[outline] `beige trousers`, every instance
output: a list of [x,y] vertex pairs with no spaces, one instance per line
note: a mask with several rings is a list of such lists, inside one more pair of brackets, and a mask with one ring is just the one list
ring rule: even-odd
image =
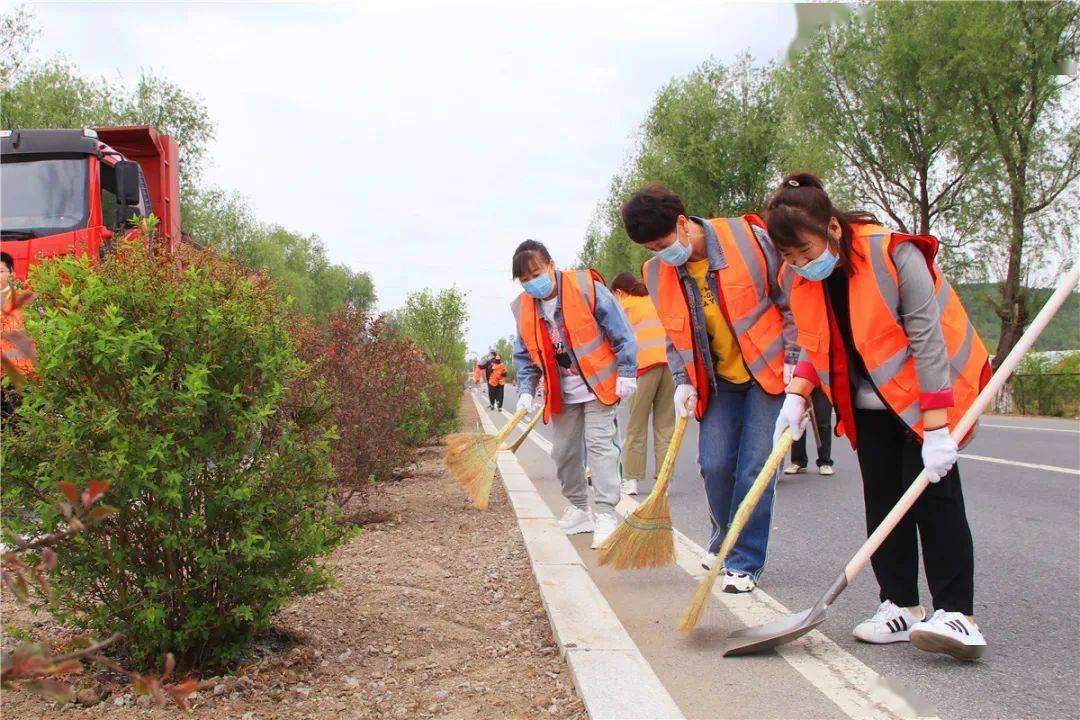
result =
[[629,400],[629,418],[624,449],[624,477],[628,479],[646,480],[649,419],[651,414],[654,440],[654,474],[659,471],[672,437],[675,425],[674,394],[675,387],[672,375],[667,365],[661,365],[652,368],[639,377],[637,390]]

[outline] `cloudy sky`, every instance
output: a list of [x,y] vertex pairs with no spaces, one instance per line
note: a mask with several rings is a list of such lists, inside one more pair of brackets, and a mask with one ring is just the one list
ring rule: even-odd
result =
[[399,306],[410,290],[456,286],[469,292],[469,350],[483,352],[496,337],[514,332],[508,304],[519,290],[508,275],[513,247],[527,237],[543,240],[563,265],[574,262],[592,211],[632,147],[634,133],[659,86],[711,56],[726,62],[746,48],[761,62],[781,58],[795,32],[795,13],[789,4],[710,2],[502,2],[320,4],[31,4],[41,29],[36,55],[63,54],[86,74],[136,77],[140,70],[154,70],[203,99],[218,127],[205,180],[244,193],[259,219],[321,236],[332,260],[372,274],[382,310]]

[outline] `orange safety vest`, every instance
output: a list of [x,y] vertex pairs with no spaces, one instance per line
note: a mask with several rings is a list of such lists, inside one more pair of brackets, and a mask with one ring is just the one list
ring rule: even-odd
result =
[[507,369],[503,363],[500,362],[492,366],[488,381],[492,387],[505,385],[505,377],[507,373]]
[[654,366],[667,363],[666,348],[666,335],[655,308],[649,297],[643,296],[625,295],[617,299],[627,316],[628,320],[634,331],[637,345],[637,363],[639,376]]
[[473,375],[474,383],[478,385],[483,377],[484,371],[482,367],[478,365],[474,369]]
[[[923,434],[921,394],[914,358],[899,315],[899,278],[891,252],[900,243],[913,242],[923,254],[934,278],[936,301],[940,310],[943,335],[947,347],[954,404],[947,409],[949,427],[953,428],[974,401],[990,377],[989,354],[969,319],[959,297],[934,264],[939,241],[928,235],[906,235],[873,224],[854,224],[853,229],[853,249],[849,274],[849,308],[858,310],[850,313],[852,340],[878,393],[889,408],[921,438]],[[799,276],[786,263],[781,269],[781,282],[790,288],[790,304],[798,331],[798,341],[816,370],[822,388],[832,401],[829,314],[824,283],[809,281]],[[837,434],[845,434],[847,430],[838,423]]]
[[[25,335],[24,319],[21,310],[10,308],[13,297],[12,293],[9,289],[0,299],[1,308],[0,313],[0,352],[12,365],[18,373],[28,380],[36,378],[33,357],[33,347],[29,337]],[[0,378],[3,374],[3,370],[0,366]],[[20,336],[16,342],[16,333]]]
[[[727,263],[726,267],[716,271],[722,312],[731,327],[747,367],[754,378],[767,393],[780,394],[784,389],[784,345],[782,316],[772,300],[767,260],[753,232],[752,224],[761,224],[756,216],[749,215],[738,218],[717,218],[709,221],[718,238]],[[682,361],[698,396],[696,416],[700,421],[707,406],[713,370],[709,348],[696,348],[689,304],[678,269],[653,258],[643,265],[642,273],[663,326]]]
[[[593,269],[557,272],[563,322],[567,336],[564,340],[573,352],[586,384],[602,404],[613,405],[619,400],[615,390],[617,375],[617,357],[604,335],[594,315],[596,302],[595,282],[605,283],[602,276]],[[544,396],[544,422],[548,423],[552,414],[561,412],[561,395],[557,365],[548,330],[541,316],[539,301],[524,292],[510,304],[517,322],[519,335],[532,360],[541,370],[546,389]]]

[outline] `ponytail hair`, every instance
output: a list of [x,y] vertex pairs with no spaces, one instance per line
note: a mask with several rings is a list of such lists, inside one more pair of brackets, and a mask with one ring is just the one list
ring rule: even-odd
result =
[[615,277],[610,286],[612,291],[621,291],[632,296],[648,296],[648,289],[633,273],[627,272],[622,272]]
[[851,268],[850,258],[855,251],[852,242],[853,233],[852,225],[858,223],[878,223],[877,218],[871,213],[859,211],[845,213],[834,206],[818,177],[808,172],[788,174],[768,201],[765,210],[767,231],[777,249],[793,249],[803,247],[801,233],[813,234],[828,238],[828,225],[832,217],[837,218],[841,228],[841,238],[839,244],[839,265]]

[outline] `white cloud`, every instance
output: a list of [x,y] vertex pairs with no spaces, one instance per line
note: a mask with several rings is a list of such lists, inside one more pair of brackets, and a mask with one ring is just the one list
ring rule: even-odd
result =
[[659,86],[711,56],[727,61],[748,47],[759,60],[780,58],[795,30],[791,5],[755,3],[401,2],[351,5],[152,4],[34,5],[41,27],[38,54],[63,53],[85,73],[135,77],[140,69],[152,69],[205,99],[218,129],[205,179],[246,194],[259,218],[322,237],[332,259],[372,273],[382,308],[399,306],[408,290],[455,285],[470,291],[470,349],[483,351],[496,337],[514,332],[508,304],[518,290],[509,277],[510,252],[525,237],[541,238],[564,265],[573,262],[594,206],[606,194],[610,177],[629,152],[631,137]]

